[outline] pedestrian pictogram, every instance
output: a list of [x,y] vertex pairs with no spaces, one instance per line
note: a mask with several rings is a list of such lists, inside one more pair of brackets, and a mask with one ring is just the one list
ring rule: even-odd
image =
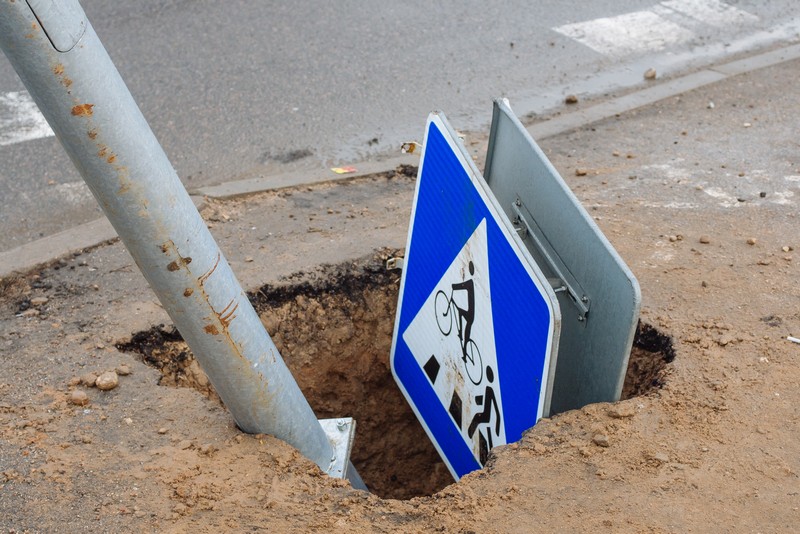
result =
[[428,121],[404,265],[391,360],[395,379],[456,479],[486,463],[492,447],[517,440],[549,407],[548,395],[560,318],[554,292],[515,234],[508,218],[497,208],[490,192],[465,150],[441,114],[432,114]]

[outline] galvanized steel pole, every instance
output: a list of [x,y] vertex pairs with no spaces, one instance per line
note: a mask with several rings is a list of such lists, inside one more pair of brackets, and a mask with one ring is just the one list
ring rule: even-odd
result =
[[241,429],[248,433],[267,433],[287,441],[328,473],[334,451],[323,430],[175,172],[81,8],[78,0],[0,0],[0,45],[141,270]]

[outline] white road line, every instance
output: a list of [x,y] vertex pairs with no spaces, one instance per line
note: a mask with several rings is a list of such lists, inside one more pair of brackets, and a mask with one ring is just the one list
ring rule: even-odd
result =
[[756,16],[718,0],[670,0],[659,3],[664,7],[689,17],[706,24],[716,27],[722,27],[739,26],[756,22],[760,19]]
[[700,25],[718,27],[743,26],[757,21],[758,17],[719,0],[667,0],[654,5],[651,9],[626,13],[618,16],[602,18],[555,27],[553,30],[575,40],[604,55],[616,58],[662,50],[669,46],[688,42],[696,36],[694,30]]
[[0,93],[0,146],[4,146],[22,142],[53,136],[54,133],[30,96],[27,92],[16,92]]

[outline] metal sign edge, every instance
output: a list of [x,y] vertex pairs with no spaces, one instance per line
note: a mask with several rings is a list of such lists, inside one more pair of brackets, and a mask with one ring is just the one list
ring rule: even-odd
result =
[[[495,98],[494,102],[485,169],[486,176],[490,176],[494,153],[492,149],[495,142],[497,127],[497,117],[501,112],[517,127],[527,141],[534,153],[541,161],[562,192],[577,208],[578,213],[600,243],[606,250],[613,261],[630,283],[633,299],[633,317],[640,317],[642,296],[638,280],[630,268],[608,239],[569,186],[547,157],[528,131],[515,114],[506,98]],[[629,354],[636,334],[636,320],[628,335],[625,343],[628,355],[625,359],[623,368],[627,369]],[[617,392],[617,399],[622,390],[625,377],[625,370],[623,369],[616,381],[615,388]],[[553,377],[556,373],[553,368]],[[551,384],[551,392],[554,390]]]

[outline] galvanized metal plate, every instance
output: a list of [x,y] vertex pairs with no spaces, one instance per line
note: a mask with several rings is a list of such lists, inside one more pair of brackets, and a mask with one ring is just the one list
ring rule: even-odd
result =
[[503,99],[495,102],[484,176],[501,207],[515,224],[529,251],[547,277],[553,279],[562,315],[561,335],[551,401],[551,414],[561,412],[595,402],[616,401],[620,397],[639,314],[641,296],[638,281]]
[[320,419],[319,422],[329,441],[333,450],[333,455],[330,467],[326,473],[335,478],[348,478],[348,469],[350,466],[350,458],[353,442],[355,438],[355,431],[356,423],[354,419],[347,417],[348,418],[325,419]]

